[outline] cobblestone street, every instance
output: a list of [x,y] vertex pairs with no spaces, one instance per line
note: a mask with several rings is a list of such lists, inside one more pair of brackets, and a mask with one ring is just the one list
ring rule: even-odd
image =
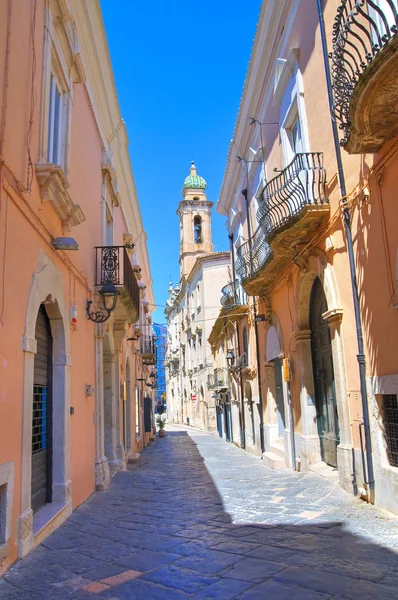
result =
[[276,472],[265,468],[259,460],[212,435],[167,426],[167,437],[153,443],[143,452],[140,464],[115,475],[107,492],[95,494],[74,512],[70,519],[29,556],[12,567],[0,582],[0,599],[5,600],[91,600],[101,598],[111,600],[202,599],[228,599],[322,600],[331,599],[392,600],[397,598],[398,572],[398,519],[349,496],[335,484],[315,474],[294,474],[289,471]]

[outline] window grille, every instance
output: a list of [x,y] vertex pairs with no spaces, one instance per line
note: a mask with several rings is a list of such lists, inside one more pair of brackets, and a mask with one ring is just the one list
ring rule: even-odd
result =
[[39,386],[35,385],[33,393],[33,420],[32,443],[32,455],[47,448],[47,386]]
[[396,394],[383,394],[383,417],[385,436],[387,447],[387,454],[391,466],[398,467],[398,400]]

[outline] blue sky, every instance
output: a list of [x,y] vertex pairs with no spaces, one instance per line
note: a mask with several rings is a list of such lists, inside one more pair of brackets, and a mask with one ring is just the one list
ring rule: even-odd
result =
[[[199,175],[206,178],[208,199],[216,202],[220,191],[229,144],[231,140],[261,4],[261,0],[198,0],[194,3],[186,0],[101,0],[104,19],[122,115],[126,123],[129,137],[131,159],[144,225],[148,235],[148,248],[156,302],[159,307],[153,315],[155,322],[165,323],[164,309],[170,278],[175,284],[179,279],[179,224],[176,210],[180,200],[183,181],[188,174],[191,160],[195,160]],[[218,251],[228,249],[228,241],[224,218],[213,211],[212,223],[214,249]]]

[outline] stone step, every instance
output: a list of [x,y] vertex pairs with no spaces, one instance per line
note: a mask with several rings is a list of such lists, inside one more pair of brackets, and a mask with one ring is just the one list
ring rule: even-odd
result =
[[283,443],[277,442],[271,445],[270,450],[270,451],[278,456],[284,460],[285,458],[285,449]]
[[287,468],[285,461],[285,460],[273,452],[269,451],[266,451],[262,456],[263,461],[264,465],[273,469],[283,469]]

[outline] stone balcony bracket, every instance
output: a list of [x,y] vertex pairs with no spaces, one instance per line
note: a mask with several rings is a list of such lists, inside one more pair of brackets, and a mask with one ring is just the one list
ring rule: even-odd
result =
[[44,202],[49,201],[60,219],[62,223],[62,229],[63,233],[70,231],[72,227],[81,224],[86,218],[80,206],[74,203],[68,192],[69,184],[62,168],[51,163],[47,164],[37,164],[35,168],[37,179],[39,185],[41,201]]

